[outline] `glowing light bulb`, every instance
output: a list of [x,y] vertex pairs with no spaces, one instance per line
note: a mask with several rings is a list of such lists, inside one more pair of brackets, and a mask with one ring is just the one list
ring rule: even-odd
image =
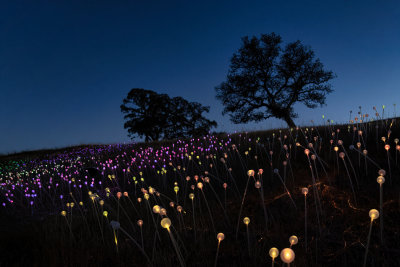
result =
[[345,153],[344,152],[340,152],[339,155],[340,158],[344,159],[345,155]]
[[255,183],[255,188],[259,189],[260,187],[261,189],[261,183],[258,179]]
[[379,211],[375,209],[371,209],[369,212],[369,217],[371,218],[371,222],[372,221],[376,219],[379,218]]
[[138,226],[141,227],[142,227],[143,223],[143,220],[138,220],[137,223]]
[[247,176],[254,176],[254,172],[255,174],[254,170],[248,170],[247,174],[249,175]]
[[197,187],[200,189],[204,188],[203,187],[203,183],[199,182],[198,184],[197,182]]
[[385,176],[386,175],[386,171],[382,169],[381,168],[378,172],[379,175],[381,176]]
[[308,188],[304,187],[305,188],[302,188],[301,192],[303,193],[301,194],[307,195],[308,193]]
[[383,176],[379,176],[377,179],[377,183],[381,185],[385,182],[385,178]]
[[165,208],[162,208],[161,207],[160,212],[159,214],[163,216],[166,216],[167,212]]
[[189,197],[192,201],[194,198],[194,194],[192,193],[191,194],[190,192]]
[[390,148],[390,145],[386,144],[385,146],[385,150],[387,150],[387,152]]
[[308,156],[310,152],[309,149],[306,149],[305,148],[304,153]]
[[169,218],[163,218],[161,221],[161,226],[166,229],[169,230],[170,225],[171,227],[171,222]]
[[275,247],[274,247],[270,249],[269,252],[270,257],[274,260],[279,254],[279,250]]
[[67,212],[63,210],[61,213],[61,215],[65,217],[67,213],[65,213]]
[[108,216],[108,212],[107,211],[103,211],[103,216],[106,217]]
[[160,207],[159,205],[155,205],[154,207],[153,205],[153,212],[157,214],[160,213],[161,208]]
[[121,192],[117,192],[117,198],[120,199],[122,195],[122,193]]
[[337,146],[336,147],[335,145],[334,150],[336,153],[339,149],[339,147]]
[[250,223],[250,219],[247,217],[246,216],[243,220],[244,224],[248,225]]
[[218,233],[217,235],[217,239],[220,243],[223,239],[224,241],[225,236],[224,233]]
[[298,239],[296,235],[295,237],[294,235],[290,237],[289,240],[290,244],[292,245],[296,245],[298,243]]
[[286,248],[282,250],[280,254],[280,257],[283,262],[289,264],[294,261],[295,257],[295,254],[293,250],[289,248]]

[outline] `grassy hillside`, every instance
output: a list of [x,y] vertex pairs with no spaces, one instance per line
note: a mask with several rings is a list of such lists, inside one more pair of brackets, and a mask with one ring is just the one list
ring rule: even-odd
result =
[[[289,236],[296,235],[299,241],[291,247],[296,255],[291,266],[363,266],[371,221],[368,214],[372,208],[381,211],[380,218],[373,221],[367,256],[367,266],[400,266],[400,236],[398,224],[400,220],[400,146],[396,150],[396,138],[400,137],[400,118],[345,125],[330,125],[213,136],[188,140],[178,140],[148,144],[85,146],[0,157],[0,211],[1,219],[0,236],[1,266],[178,266],[228,266],[269,266],[273,262],[268,253],[272,246],[281,249],[290,247]],[[380,187],[377,180],[379,170],[385,170],[385,182],[382,186],[382,209],[380,209]],[[164,217],[171,220],[170,233],[159,224]],[[226,237],[221,241],[217,252],[217,235],[221,231]],[[110,221],[119,222],[120,227],[112,228]],[[281,267],[282,261],[278,255],[274,262]],[[159,213],[156,205],[165,209],[166,214]],[[251,222],[246,226],[242,220],[247,216]],[[305,200],[302,188],[309,189]],[[144,221],[142,226],[138,226],[138,220]]]

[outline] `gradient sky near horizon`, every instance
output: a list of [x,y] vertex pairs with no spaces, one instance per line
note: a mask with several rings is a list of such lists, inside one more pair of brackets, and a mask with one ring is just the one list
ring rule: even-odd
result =
[[119,106],[131,88],[144,88],[202,103],[211,107],[208,117],[218,121],[219,127],[215,130],[228,132],[266,129],[285,126],[283,121],[272,119],[257,124],[235,125],[230,122],[228,116],[221,116],[222,106],[215,98],[215,87],[225,80],[231,56],[241,46],[241,37],[276,32],[287,42],[301,40],[303,44],[310,45],[327,69],[331,70],[338,76],[332,83],[334,92],[327,97],[327,105],[313,110],[305,108],[302,104],[295,106],[300,117],[294,121],[301,125],[310,125],[310,120],[322,124],[322,116],[341,122],[348,120],[350,110],[356,113],[361,105],[364,111],[372,113],[372,107],[386,105],[386,113],[394,114],[394,104],[400,105],[400,1],[330,1],[105,1],[15,1],[0,1],[0,153],[4,154],[26,150],[61,147],[79,144],[129,142]]

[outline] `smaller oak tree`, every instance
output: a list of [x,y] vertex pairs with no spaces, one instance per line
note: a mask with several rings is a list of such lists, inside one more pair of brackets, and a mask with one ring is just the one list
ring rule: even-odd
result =
[[132,138],[136,135],[140,137],[145,137],[145,142],[156,141],[162,139],[172,139],[192,137],[206,135],[212,127],[216,127],[217,123],[202,116],[203,112],[209,112],[209,107],[202,106],[200,103],[187,101],[181,97],[170,98],[167,94],[159,94],[153,91],[137,88],[135,88],[130,91],[120,107],[125,119],[124,129],[128,129],[128,135]]

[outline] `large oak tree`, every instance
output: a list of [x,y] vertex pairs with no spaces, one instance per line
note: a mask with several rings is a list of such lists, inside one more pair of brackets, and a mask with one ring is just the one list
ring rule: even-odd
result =
[[291,42],[282,48],[282,38],[274,33],[269,34],[262,34],[260,38],[254,37],[242,37],[242,47],[232,56],[226,81],[216,87],[217,97],[222,103],[224,107],[223,114],[229,114],[232,122],[237,123],[246,123],[252,121],[261,121],[273,117],[284,120],[290,127],[296,127],[293,118],[298,117],[293,108],[295,102],[301,102],[309,108],[314,108],[325,103],[326,95],[332,92],[331,86],[328,82],[335,77],[332,71],[325,70],[323,65],[310,48],[304,45],[299,41]]

